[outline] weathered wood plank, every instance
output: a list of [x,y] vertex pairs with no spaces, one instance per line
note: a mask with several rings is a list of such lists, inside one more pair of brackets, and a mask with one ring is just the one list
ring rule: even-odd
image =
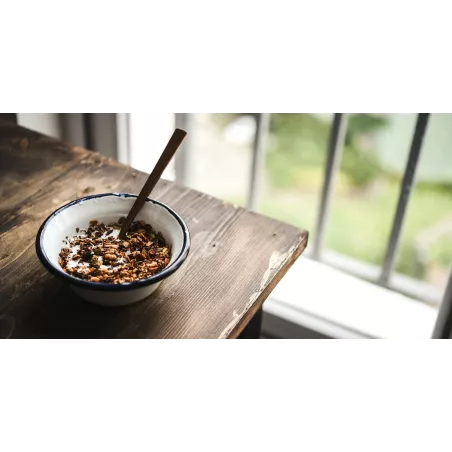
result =
[[307,233],[294,227],[243,209],[201,193],[166,181],[160,181],[155,190],[155,196],[175,209],[187,221],[192,237],[191,253],[183,267],[161,284],[158,290],[146,300],[130,307],[111,309],[91,305],[77,297],[67,285],[48,273],[39,262],[34,250],[34,239],[39,226],[46,216],[59,206],[79,196],[85,188],[92,187],[94,192],[120,191],[137,193],[148,176],[93,153],[0,121],[0,147],[1,171],[0,192],[8,195],[0,203],[0,312],[13,316],[16,324],[13,337],[160,338],[224,338],[237,337],[293,262],[305,250]]

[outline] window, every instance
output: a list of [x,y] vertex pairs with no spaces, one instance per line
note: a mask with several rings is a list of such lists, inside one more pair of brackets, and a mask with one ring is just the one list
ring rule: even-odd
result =
[[[306,229],[310,231],[310,244],[307,255],[323,264],[331,265],[361,278],[437,307],[447,282],[452,255],[452,168],[448,160],[448,151],[452,145],[451,115],[437,114],[263,114],[241,113],[237,114],[204,114],[182,115],[190,118],[190,143],[183,160],[183,183],[193,188]],[[131,165],[150,172],[177,118],[170,115],[152,118],[131,114]],[[169,177],[181,181],[176,165]],[[429,329],[434,310],[417,317],[429,316]]]

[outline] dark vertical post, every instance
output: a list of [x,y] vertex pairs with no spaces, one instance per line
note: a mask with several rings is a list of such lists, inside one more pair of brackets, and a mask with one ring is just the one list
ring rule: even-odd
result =
[[326,164],[325,167],[325,174],[318,217],[315,232],[312,256],[316,259],[320,259],[320,256],[323,249],[327,222],[329,216],[330,206],[335,180],[341,157],[344,143],[347,126],[347,114],[336,113],[334,116],[329,139]]
[[451,270],[449,277],[446,289],[444,295],[442,303],[439,310],[438,315],[432,336],[433,339],[450,339],[452,331],[452,272]]
[[418,115],[405,172],[402,180],[398,202],[386,251],[385,257],[383,261],[379,283],[386,287],[394,267],[399,241],[407,207],[412,189],[419,157],[429,118],[429,113],[422,113]]
[[94,138],[93,129],[92,118],[92,114],[87,113],[83,113],[83,125],[85,140],[85,145],[87,149],[93,150],[94,148]]

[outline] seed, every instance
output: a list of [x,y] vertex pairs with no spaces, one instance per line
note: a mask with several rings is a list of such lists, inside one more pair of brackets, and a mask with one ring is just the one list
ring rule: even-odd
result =
[[104,257],[105,259],[110,260],[116,260],[116,258],[117,258],[115,254],[105,254]]
[[125,241],[123,243],[122,241],[122,246],[126,248],[130,247],[129,246],[129,242]]
[[91,258],[93,254],[89,249],[88,251],[86,251],[82,254],[81,258],[86,261],[89,261]]
[[95,282],[100,282],[100,279],[97,277],[92,276],[91,278],[90,276],[90,281]]

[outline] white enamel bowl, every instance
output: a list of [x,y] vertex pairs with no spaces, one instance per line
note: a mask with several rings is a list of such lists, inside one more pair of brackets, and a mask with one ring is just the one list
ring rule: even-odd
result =
[[90,220],[94,219],[107,223],[116,221],[121,217],[125,217],[130,210],[137,195],[108,193],[89,196],[75,200],[59,208],[46,219],[39,229],[36,240],[36,252],[43,265],[53,274],[71,284],[74,291],[88,301],[105,306],[123,306],[135,303],[149,296],[158,286],[160,282],[178,270],[188,256],[190,245],[190,236],[187,226],[180,216],[165,204],[148,198],[135,220],[143,220],[151,225],[157,232],[161,232],[165,240],[171,247],[172,256],[169,265],[159,273],[151,277],[133,282],[116,284],[91,282],[74,277],[64,272],[58,262],[58,256],[66,236],[70,237],[76,234],[76,228],[86,228]]

